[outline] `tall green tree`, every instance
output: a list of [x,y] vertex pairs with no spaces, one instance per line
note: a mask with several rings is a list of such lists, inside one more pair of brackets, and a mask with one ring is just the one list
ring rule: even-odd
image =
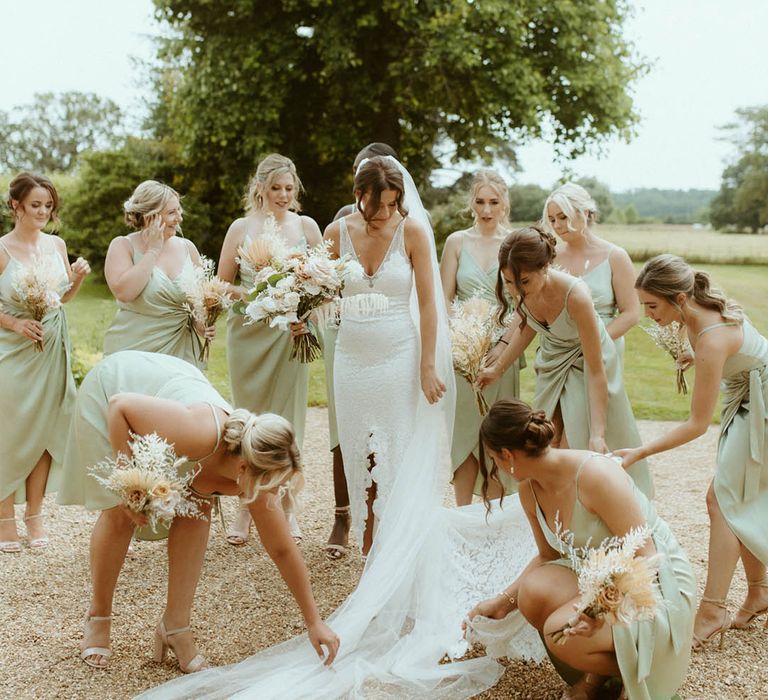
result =
[[437,147],[448,148],[452,160],[490,160],[500,154],[510,156],[519,141],[549,134],[564,155],[579,154],[589,145],[617,135],[628,138],[637,118],[626,88],[645,68],[621,33],[629,4],[624,0],[479,0],[344,0],[241,0],[223,5],[206,0],[155,0],[157,17],[167,26],[160,48],[161,67],[156,75],[158,97],[151,121],[157,136],[178,142],[208,201],[224,217],[234,215],[249,173],[263,154],[275,150],[294,158],[308,191],[307,209],[324,223],[341,203],[350,199],[352,159],[359,148],[373,140],[393,145],[422,185],[438,162]]
[[62,93],[43,93],[35,95],[32,103],[16,107],[8,113],[0,113],[0,171],[29,169],[46,173],[71,171],[77,164],[80,154],[86,151],[115,147],[121,140],[122,113],[116,103],[91,93],[70,91]]
[[724,127],[726,138],[732,142],[736,149],[736,156],[733,162],[726,167],[723,173],[720,190],[711,203],[710,220],[716,228],[748,229],[755,232],[768,225],[768,105],[737,109],[737,121]]

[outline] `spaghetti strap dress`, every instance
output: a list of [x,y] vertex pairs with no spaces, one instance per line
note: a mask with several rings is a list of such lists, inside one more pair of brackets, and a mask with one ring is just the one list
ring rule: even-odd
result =
[[[269,412],[281,415],[293,425],[298,446],[302,445],[306,419],[309,376],[309,365],[290,359],[293,341],[290,333],[261,322],[244,326],[244,317],[230,309],[227,319],[227,352],[231,392],[234,405],[245,408],[257,414]],[[241,285],[249,290],[253,285],[253,278],[246,269],[240,266],[239,273]],[[305,248],[307,244],[304,238],[299,246]],[[247,245],[250,237],[246,235],[243,245]]]
[[[691,564],[667,523],[658,516],[652,504],[633,483],[634,495],[640,505],[657,551],[661,555],[659,567],[659,584],[664,603],[652,619],[627,625],[612,625],[612,633],[616,656],[625,690],[630,700],[665,700],[673,697],[686,678],[690,659],[696,599],[696,582]],[[588,510],[579,499],[578,478],[583,466],[593,455],[589,454],[579,467],[576,477],[576,495],[570,524],[566,531],[573,534],[572,547],[596,547],[604,540],[614,535],[600,517]],[[538,523],[549,545],[564,557],[550,564],[573,568],[566,545],[550,527],[536,500],[536,515]],[[569,674],[573,669],[560,662],[554,665],[570,682]]]
[[[596,312],[606,327],[617,315],[618,311],[613,284],[613,273],[610,262],[610,253],[607,258],[590,270],[582,275],[581,279],[586,283],[590,290]],[[623,360],[625,342],[623,337],[613,340],[618,353],[619,361]]]
[[[479,429],[483,419],[478,409],[473,390],[465,377],[455,374],[456,394],[456,407],[451,454],[452,469],[455,470],[471,455],[479,459]],[[459,301],[465,301],[473,296],[481,297],[496,307],[495,285],[498,274],[498,261],[486,271],[471,252],[462,237],[462,242],[456,276],[456,296]],[[490,407],[499,399],[518,398],[520,394],[520,368],[525,366],[523,355],[502,376],[500,380],[485,388],[483,394]],[[503,473],[499,474],[507,494],[517,490],[517,481]],[[482,480],[479,475],[474,490],[477,495],[481,494]]]
[[[764,564],[768,566],[768,411],[768,341],[747,319],[742,323],[743,341],[739,351],[726,360],[723,372],[722,390],[723,406],[714,481],[714,491],[719,506],[730,528],[746,548]],[[707,327],[701,331],[700,335],[714,328],[734,324],[724,323]]]
[[[0,417],[0,501],[14,494],[15,503],[26,502],[25,481],[46,451],[51,455],[52,461],[45,492],[56,491],[60,464],[64,456],[69,421],[77,390],[71,370],[71,348],[66,315],[62,306],[49,312],[42,320],[44,336],[42,353],[37,351],[33,342],[6,328],[0,328]],[[18,318],[31,319],[31,315],[16,297],[13,290],[15,277],[25,266],[13,256],[1,241],[0,245],[10,258],[0,277],[0,309],[5,313]],[[51,244],[41,254],[51,259],[60,275],[60,293],[64,292],[70,283],[61,253]]]
[[[127,302],[117,301],[118,310],[104,337],[104,356],[123,350],[134,350],[159,353],[180,358],[201,369],[205,369],[205,364],[199,360],[202,342],[194,329],[191,318],[186,306],[186,297],[178,283],[179,277],[187,272],[189,267],[194,265],[188,251],[182,270],[177,278],[171,278],[156,265],[153,269],[145,287],[135,299]],[[134,263],[138,263],[142,256],[129,239]]]
[[[568,299],[575,286],[582,280],[572,277],[561,312],[551,324],[545,325],[538,321],[524,305],[528,323],[539,335],[539,344],[534,365],[536,380],[533,407],[544,411],[550,419],[560,406],[566,439],[571,449],[589,449],[590,419],[588,387],[580,338],[576,322],[567,314]],[[598,317],[602,359],[604,364],[608,387],[605,440],[610,449],[639,446],[641,442],[630,403],[625,391],[622,368],[615,344],[608,335],[602,322]],[[653,498],[653,484],[647,461],[641,459],[627,470],[641,491],[649,498]]]

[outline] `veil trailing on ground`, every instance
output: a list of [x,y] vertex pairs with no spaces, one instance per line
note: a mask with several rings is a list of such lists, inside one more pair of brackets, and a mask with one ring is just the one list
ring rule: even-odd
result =
[[[431,224],[409,172],[393,158],[405,180],[405,204],[410,216],[430,234],[434,290],[438,321],[435,367],[448,390],[442,400],[431,406],[420,392],[413,435],[403,437],[408,443],[386,500],[380,507],[374,543],[358,586],[327,621],[342,641],[333,667],[324,667],[304,634],[230,666],[212,669],[176,679],[144,693],[139,697],[167,700],[174,698],[250,698],[264,700],[271,698],[392,698],[418,697],[456,700],[468,698],[496,684],[504,668],[488,656],[452,663],[442,663],[446,657],[460,657],[467,648],[461,633],[461,621],[476,602],[496,594],[519,574],[536,550],[532,535],[516,497],[506,499],[503,510],[495,508],[487,520],[483,505],[449,509],[441,505],[450,474],[449,449],[451,442],[455,395],[447,317]],[[513,641],[506,649],[506,654],[540,660],[544,654],[537,635],[518,613],[513,621]],[[414,295],[410,305],[417,321],[418,305]]]

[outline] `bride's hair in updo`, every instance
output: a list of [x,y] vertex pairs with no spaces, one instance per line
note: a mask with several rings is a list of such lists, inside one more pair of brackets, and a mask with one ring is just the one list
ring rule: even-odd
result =
[[572,224],[581,216],[587,229],[596,222],[598,213],[597,205],[587,190],[579,184],[572,182],[567,182],[556,189],[548,196],[543,207],[542,222],[544,229],[551,233],[555,233],[549,222],[548,209],[549,204],[553,203],[559,207],[567,219],[567,227],[569,231],[574,231],[578,228]]
[[556,238],[536,224],[513,231],[506,236],[499,249],[498,257],[499,267],[496,285],[496,296],[499,304],[498,321],[503,325],[510,310],[510,306],[505,294],[505,282],[503,274],[505,270],[512,273],[517,293],[516,311],[521,318],[520,327],[521,331],[527,324],[527,317],[521,305],[525,297],[521,282],[522,275],[527,272],[539,271],[551,263],[555,258]]
[[497,453],[504,449],[522,451],[528,456],[535,457],[541,454],[548,448],[555,436],[555,426],[542,410],[534,410],[526,403],[518,399],[502,399],[493,404],[480,426],[479,439],[479,467],[482,478],[482,498],[489,510],[489,502],[487,495],[490,483],[494,481],[503,487],[499,478],[497,465],[492,462],[489,470],[485,450],[490,449]]
[[[377,156],[364,161],[357,170],[354,180],[354,193],[357,200],[356,207],[366,222],[370,222],[378,213],[381,203],[381,196],[384,191],[391,190],[396,192],[396,204],[398,212],[404,217],[408,214],[403,204],[404,194],[404,183],[402,174],[398,167],[387,157]],[[369,195],[364,209],[361,203],[363,195]]]
[[140,231],[146,227],[148,217],[162,213],[171,198],[175,197],[181,201],[181,197],[173,188],[154,180],[147,180],[138,185],[130,197],[123,205],[125,221],[130,228],[136,231]]
[[242,456],[249,467],[246,477],[241,477],[246,502],[253,502],[261,492],[271,490],[279,486],[287,486],[289,496],[292,500],[304,486],[303,469],[293,427],[285,418],[271,413],[257,415],[245,409],[234,409],[225,422],[223,436],[229,452]]
[[682,292],[702,306],[719,312],[728,321],[743,322],[745,315],[741,306],[726,297],[721,290],[713,286],[710,275],[703,271],[695,270],[681,257],[670,254],[662,254],[647,261],[640,271],[634,287],[665,300],[683,314],[683,310],[676,300]]
[[297,212],[301,211],[299,196],[304,190],[293,161],[285,156],[276,153],[272,153],[263,158],[259,163],[255,172],[249,182],[246,194],[243,198],[246,214],[263,209],[265,200],[264,194],[280,176],[287,174],[291,176],[294,182],[293,199],[288,208]]

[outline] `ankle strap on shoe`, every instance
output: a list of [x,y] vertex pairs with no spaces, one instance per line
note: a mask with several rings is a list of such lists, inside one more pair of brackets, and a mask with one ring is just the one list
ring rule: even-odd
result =
[[12,517],[8,518],[0,518],[0,522],[8,522],[15,521],[15,517]]
[[87,615],[86,619],[88,622],[93,621],[103,621],[112,620],[113,615],[105,616],[99,616]]
[[27,521],[41,518],[45,515],[42,512],[37,514],[29,516],[24,515],[24,521]]
[[711,604],[715,606],[723,609],[727,609],[727,599],[718,599],[710,598],[702,595],[701,602],[702,602]]
[[176,629],[174,630],[166,630],[165,633],[166,637],[174,636],[175,635],[190,631],[190,626],[184,626],[186,627]]
[[764,576],[762,579],[755,581],[747,581],[747,585],[750,587],[757,587],[768,588],[768,577]]
[[335,507],[333,511],[337,514],[346,514],[350,513],[351,505],[346,505],[348,506],[340,507]]

